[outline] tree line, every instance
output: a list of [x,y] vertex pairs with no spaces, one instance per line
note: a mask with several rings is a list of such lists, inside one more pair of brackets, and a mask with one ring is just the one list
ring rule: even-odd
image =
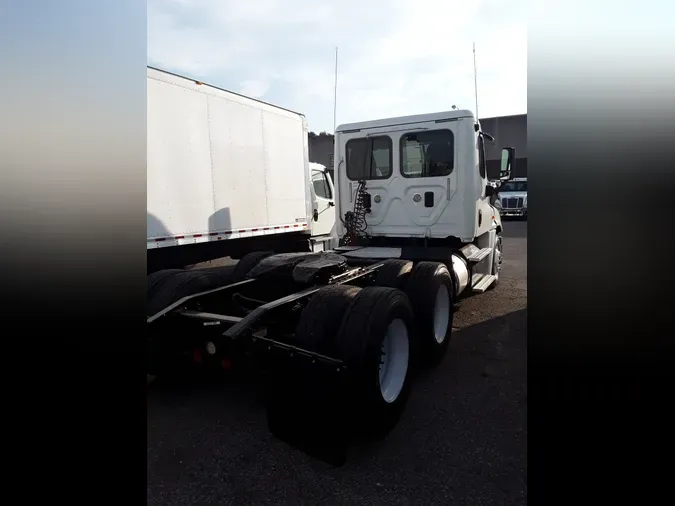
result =
[[324,131],[321,132],[317,134],[317,133],[309,131],[308,138],[327,137],[333,138],[333,134],[328,133]]

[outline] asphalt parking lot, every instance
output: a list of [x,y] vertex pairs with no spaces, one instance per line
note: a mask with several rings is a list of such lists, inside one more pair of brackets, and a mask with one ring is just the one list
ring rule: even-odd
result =
[[401,422],[385,440],[378,444],[353,449],[346,465],[337,469],[314,459],[273,438],[268,431],[263,408],[251,384],[192,385],[179,388],[147,388],[147,500],[149,505],[266,504],[383,504],[524,505],[527,501],[527,386],[526,375],[527,341],[527,222],[511,221],[504,223],[504,264],[498,288],[462,301],[455,317],[453,339],[443,364],[418,378]]

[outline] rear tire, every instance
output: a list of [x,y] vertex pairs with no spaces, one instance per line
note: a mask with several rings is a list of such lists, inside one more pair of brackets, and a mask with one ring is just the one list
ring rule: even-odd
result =
[[[323,447],[331,453],[341,446],[344,435],[343,412],[343,393],[340,381],[335,377],[338,373],[321,368],[307,370],[299,363],[295,367],[278,369],[269,377],[266,386],[266,411],[269,428],[274,436],[296,446],[316,449]],[[297,327],[293,344],[301,348],[335,358],[335,337],[344,315],[361,288],[343,285],[330,285],[322,288],[314,294],[301,314]]]
[[183,269],[168,269],[164,270],[157,271],[147,276],[147,281],[148,285],[147,290],[147,298],[148,300],[154,297],[155,294],[172,275],[178,272],[183,272]]
[[232,281],[236,265],[230,265],[226,266],[212,267],[208,268],[192,269],[191,272],[197,272],[201,274],[204,279],[208,280],[210,288],[215,288],[233,283]]
[[412,270],[414,265],[412,261],[406,260],[390,259],[385,261],[382,267],[377,272],[374,284],[377,286],[402,289],[404,286]]
[[209,282],[200,272],[184,271],[179,271],[167,275],[160,285],[155,286],[153,293],[148,295],[147,306],[147,316],[151,316],[161,311],[184,297],[198,293],[209,289]]
[[420,357],[425,365],[437,366],[445,356],[451,336],[454,306],[454,289],[453,280],[447,266],[443,263],[431,262],[419,262],[414,268],[407,283],[406,292],[412,303],[414,311],[417,328],[418,343],[420,347]]
[[248,254],[241,258],[236,265],[232,274],[232,283],[240,282],[245,280],[250,271],[254,268],[265,258],[272,255],[274,253],[267,251],[256,251]]
[[300,316],[295,335],[295,344],[299,347],[329,356],[335,355],[335,338],[343,317],[349,306],[360,291],[360,287],[345,285],[330,285],[322,288],[312,297]]
[[410,365],[414,340],[414,317],[412,308],[407,296],[400,290],[384,287],[366,287],[357,294],[342,321],[336,340],[338,355],[344,362],[351,377],[347,401],[350,408],[348,424],[358,434],[371,438],[383,438],[396,424],[406,404],[410,390]]
[[[161,285],[156,285],[153,294],[148,296],[147,307],[147,317],[152,316],[186,296],[192,295],[209,289],[209,281],[199,272],[187,270],[169,273],[164,278]],[[176,342],[172,335],[156,335],[151,332],[147,339],[147,354],[146,371],[149,375],[166,377],[175,375],[183,370],[185,362],[181,357],[180,349],[176,347]]]

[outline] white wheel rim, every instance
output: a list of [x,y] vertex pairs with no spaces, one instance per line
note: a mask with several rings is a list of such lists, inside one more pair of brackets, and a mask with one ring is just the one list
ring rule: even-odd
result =
[[409,358],[409,340],[407,327],[402,319],[395,319],[390,324],[382,344],[382,352],[379,370],[379,382],[381,394],[385,402],[392,403],[399,397],[405,382],[407,374]]
[[450,317],[450,299],[448,289],[446,285],[442,285],[438,290],[435,298],[433,324],[434,334],[435,339],[440,345],[445,339],[447,334]]

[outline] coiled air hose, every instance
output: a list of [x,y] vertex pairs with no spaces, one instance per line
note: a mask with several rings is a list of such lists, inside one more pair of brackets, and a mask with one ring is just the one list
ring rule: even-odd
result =
[[351,246],[362,245],[369,239],[366,231],[368,226],[366,219],[366,215],[370,210],[366,205],[366,200],[368,196],[366,189],[366,181],[360,180],[357,186],[353,210],[345,213],[344,219],[340,218],[346,231],[344,235],[340,238],[340,246]]

